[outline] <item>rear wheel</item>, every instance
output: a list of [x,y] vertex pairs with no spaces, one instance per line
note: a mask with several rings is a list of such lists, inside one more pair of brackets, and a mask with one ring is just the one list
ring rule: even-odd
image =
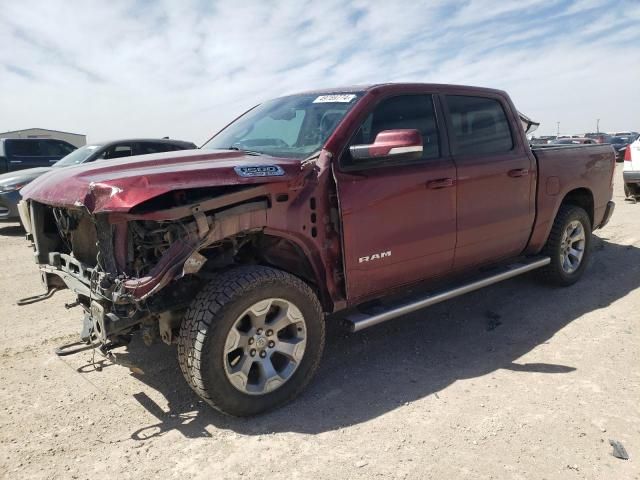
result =
[[587,265],[590,255],[591,233],[592,229],[590,218],[583,208],[571,205],[562,205],[556,217],[551,232],[542,253],[550,257],[551,261],[549,265],[539,270],[539,274],[544,281],[561,286],[568,286],[578,281]]
[[624,192],[626,197],[628,198],[632,198],[634,199],[640,196],[640,189],[639,189],[637,184],[626,184],[625,182],[624,187]]
[[262,266],[238,267],[222,274],[206,286],[193,301],[182,324],[178,347],[179,364],[188,383],[192,389],[213,407],[225,413],[237,416],[253,415],[279,406],[296,397],[308,383],[317,369],[324,346],[324,321],[319,301],[309,286],[296,277],[285,272]]

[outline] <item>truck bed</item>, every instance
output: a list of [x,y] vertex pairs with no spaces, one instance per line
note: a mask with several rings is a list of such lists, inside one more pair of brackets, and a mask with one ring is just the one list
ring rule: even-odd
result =
[[[538,253],[547,238],[557,211],[564,197],[570,192],[589,196],[593,207],[590,213],[593,229],[599,228],[603,221],[607,204],[612,195],[613,187],[613,174],[615,167],[615,154],[611,145],[600,144],[596,145],[544,145],[532,147],[532,151],[536,159],[538,168],[538,186],[536,196],[536,218],[527,253]],[[609,182],[602,182],[603,177],[607,178]]]

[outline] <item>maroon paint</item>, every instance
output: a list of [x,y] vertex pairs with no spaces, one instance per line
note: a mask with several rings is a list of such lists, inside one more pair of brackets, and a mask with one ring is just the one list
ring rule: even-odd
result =
[[[161,219],[185,213],[177,210],[131,215],[131,208],[164,193],[180,189],[234,185],[256,186],[246,194],[269,198],[265,225],[254,225],[267,233],[294,242],[310,260],[326,310],[336,310],[376,296],[391,289],[523,252],[536,253],[542,247],[564,195],[580,187],[593,194],[595,225],[601,223],[610,196],[614,157],[611,146],[542,149],[531,153],[513,106],[506,93],[497,90],[442,85],[398,84],[369,87],[332,134],[315,162],[246,155],[235,151],[207,152],[198,150],[141,156],[127,163],[116,160],[56,171],[39,178],[22,190],[23,197],[56,206],[85,208],[94,213],[109,213],[111,222],[116,223],[116,256],[120,265],[123,261],[124,235],[121,225],[134,218]],[[342,171],[338,160],[355,130],[379,100],[397,94],[433,93],[436,102],[442,157],[428,162],[353,172]],[[440,94],[475,95],[501,99],[514,133],[514,151],[498,156],[453,158],[449,153],[447,135],[438,98]],[[241,178],[234,170],[235,165],[279,165],[286,173],[282,176]],[[333,220],[332,207],[338,199],[340,208],[337,226]],[[359,259],[391,251],[391,255],[363,261]],[[361,89],[335,89],[336,93]],[[173,267],[162,264],[164,274]],[[277,201],[284,193],[289,199]]]
[[401,130],[397,130],[381,131],[376,137],[373,144],[368,149],[369,155],[374,158],[387,156],[393,149],[411,147],[418,147],[422,146],[422,139],[418,130],[412,129],[407,129]]
[[[32,198],[49,205],[73,207],[84,206],[92,213],[115,212],[127,212],[136,205],[169,191],[191,188],[232,185],[248,185],[262,183],[286,182],[300,174],[300,161],[296,160],[247,155],[234,151],[211,152],[200,150],[188,150],[140,156],[124,162],[120,160],[108,160],[67,169],[59,169],[37,179],[22,190],[23,198]],[[265,164],[279,165],[286,175],[262,177],[241,177],[233,170],[236,165],[252,166]]]
[[454,266],[454,270],[462,270],[477,265],[489,263],[519,255],[527,245],[535,215],[536,164],[525,136],[523,129],[519,127],[517,112],[506,95],[488,93],[483,96],[499,101],[507,114],[512,131],[513,149],[503,154],[454,156],[458,177],[457,190],[457,240]]
[[[526,251],[529,254],[537,253],[542,249],[551,229],[553,221],[564,197],[570,192],[577,189],[585,189],[593,196],[594,210],[594,229],[602,223],[607,203],[613,196],[613,175],[615,168],[615,153],[611,145],[590,145],[585,147],[569,148],[545,148],[533,150],[537,158],[540,186],[537,191],[536,204],[537,215]],[[556,188],[558,193],[553,193]],[[543,187],[548,184],[548,188]]]

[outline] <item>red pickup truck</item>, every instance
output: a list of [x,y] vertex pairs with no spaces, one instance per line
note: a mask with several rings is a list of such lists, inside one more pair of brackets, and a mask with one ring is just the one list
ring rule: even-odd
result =
[[[530,148],[519,115],[506,93],[493,89],[431,84],[389,84],[303,93],[279,98],[254,107],[212,137],[201,149],[140,156],[127,163],[108,161],[48,173],[24,188],[20,212],[47,290],[71,288],[84,312],[83,340],[106,351],[127,342],[138,331],[148,345],[157,339],[177,344],[179,363],[189,386],[213,407],[232,415],[252,415],[280,405],[296,396],[310,380],[319,365],[325,339],[325,317],[340,311],[355,331],[534,269],[547,281],[566,287],[579,279],[587,266],[592,229],[604,227],[613,211],[612,186],[615,158],[610,145],[567,145]],[[385,308],[366,308],[383,296]],[[412,287],[412,296],[401,295]]]

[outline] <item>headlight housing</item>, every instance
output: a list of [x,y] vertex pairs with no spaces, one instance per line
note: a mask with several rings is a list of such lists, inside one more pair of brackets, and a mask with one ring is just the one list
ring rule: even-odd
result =
[[19,190],[26,185],[26,182],[20,182],[22,183],[4,184],[0,184],[0,193],[6,193],[15,191]]

